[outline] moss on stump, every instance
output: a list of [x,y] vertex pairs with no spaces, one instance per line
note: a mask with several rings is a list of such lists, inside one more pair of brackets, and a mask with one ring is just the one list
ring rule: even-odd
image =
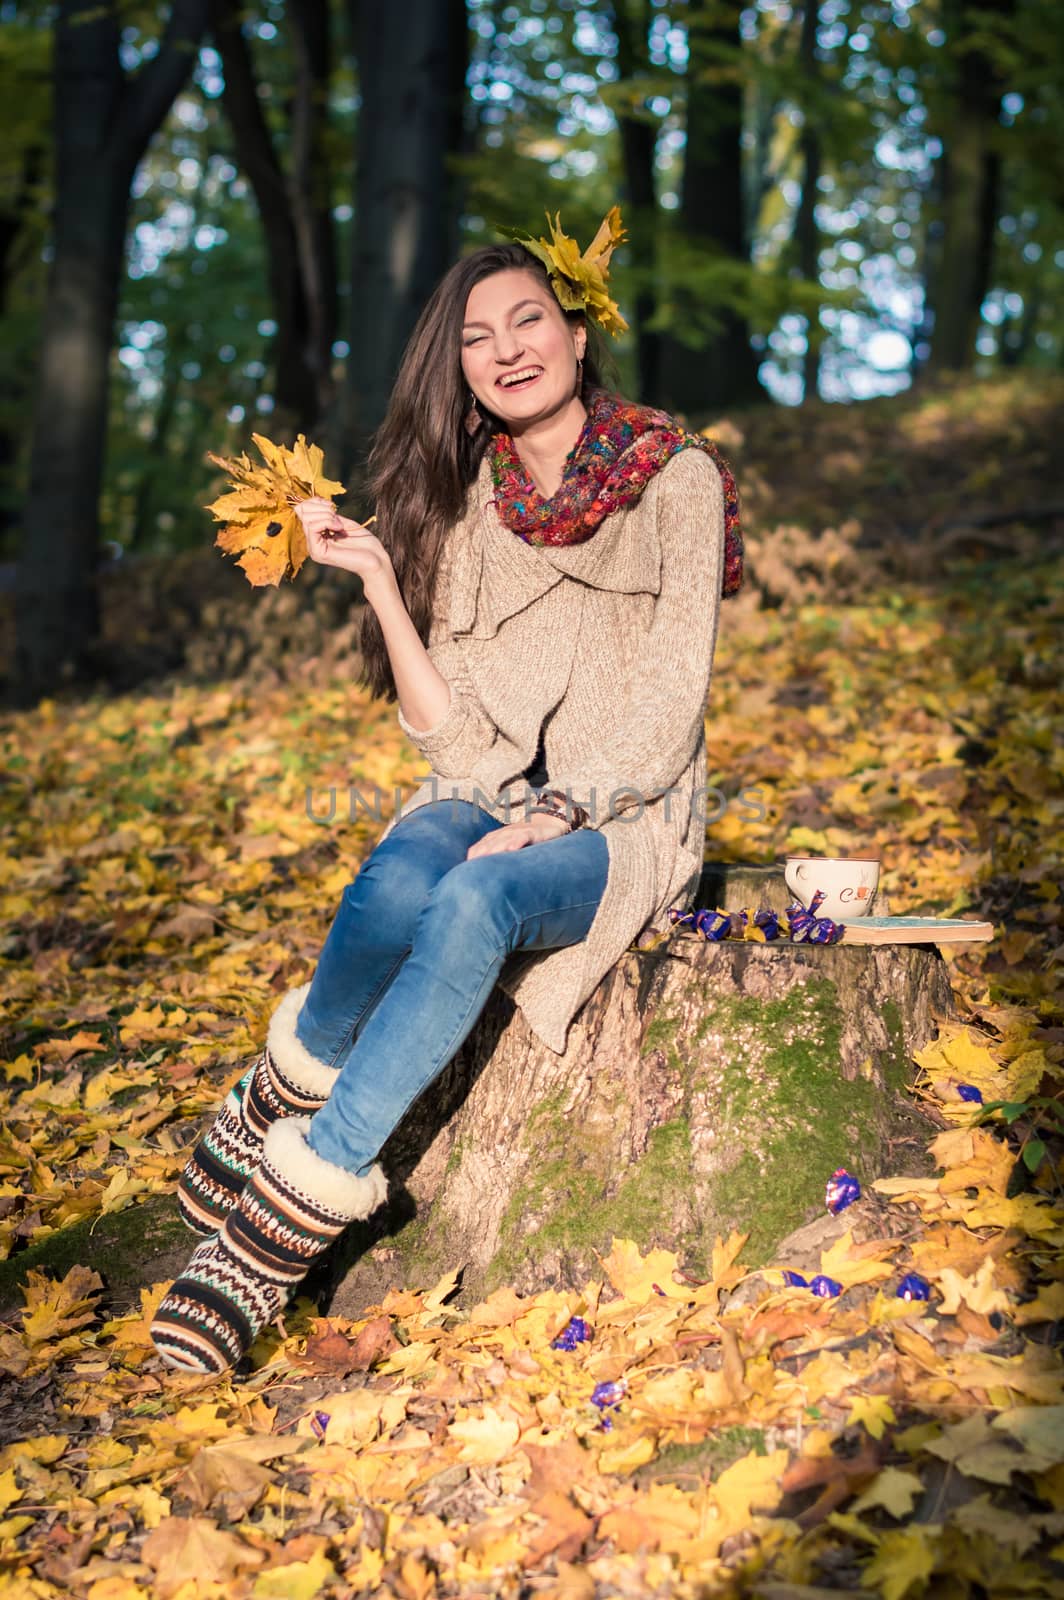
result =
[[855,947],[727,942],[715,945],[681,931],[653,950],[627,952],[573,1022],[565,1055],[557,1056],[533,1036],[509,999],[497,990],[465,1046],[424,1103],[414,1108],[383,1154],[393,1197],[372,1228],[355,1229],[335,1263],[334,1310],[354,1315],[393,1284],[424,1284],[460,1267],[464,1303],[506,1282],[521,1292],[586,1282],[615,1234],[675,1250],[693,1273],[705,1269],[715,1236],[736,1227],[751,1234],[745,1259],[763,1262],[779,1239],[823,1211],[824,1183],[843,1164],[868,1181],[899,1166],[896,1145],[912,1137],[917,1116],[906,1094],[912,1052],[933,1037],[936,1018],[952,1014],[946,965],[932,947]]

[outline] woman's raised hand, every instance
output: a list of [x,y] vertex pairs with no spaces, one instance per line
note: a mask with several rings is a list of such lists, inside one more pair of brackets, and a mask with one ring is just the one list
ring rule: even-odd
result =
[[336,567],[353,573],[360,577],[365,585],[391,571],[391,559],[383,544],[368,528],[339,514],[330,500],[320,497],[312,497],[296,503],[295,509],[305,533],[310,558],[320,564]]

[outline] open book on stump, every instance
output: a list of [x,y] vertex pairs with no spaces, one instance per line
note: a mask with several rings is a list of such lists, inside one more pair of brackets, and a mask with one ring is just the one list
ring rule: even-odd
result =
[[993,937],[994,927],[990,922],[957,918],[906,916],[866,916],[845,923],[840,944],[936,944],[970,942],[987,942]]

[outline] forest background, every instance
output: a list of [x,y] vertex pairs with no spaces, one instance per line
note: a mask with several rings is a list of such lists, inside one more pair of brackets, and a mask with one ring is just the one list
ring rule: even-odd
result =
[[[758,4],[463,0],[120,3],[0,1],[0,517],[0,674],[25,706],[0,718],[0,1593],[46,1600],[273,1600],[540,1594],[544,1600],[877,1593],[887,1600],[1064,1595],[1064,1217],[1061,1176],[1064,920],[1062,315],[1064,41],[1051,0]],[[189,1149],[262,1039],[279,995],[309,978],[337,899],[384,826],[364,808],[323,827],[329,792],[409,793],[421,766],[389,708],[358,685],[358,583],[307,565],[296,583],[258,592],[215,549],[206,505],[221,486],[204,455],[306,430],[365,515],[359,468],[410,325],[446,262],[505,227],[540,232],[550,210],[583,244],[616,201],[631,231],[612,280],[633,332],[612,346],[620,387],[707,428],[735,467],[742,495],[748,578],[723,609],[707,721],[710,784],[758,787],[761,815],[730,804],[706,837],[712,859],[773,865],[787,851],[881,855],[891,910],[986,917],[994,940],[946,953],[956,1013],[914,1060],[916,1131],[881,1164],[848,1132],[823,1161],[766,1164],[808,1244],[767,1239],[767,1207],[737,1199],[704,1263],[680,1258],[653,1208],[638,1239],[601,1239],[603,1283],[520,1299],[507,1282],[482,1305],[455,1307],[457,1256],[434,1288],[415,1264],[420,1219],[398,1209],[367,1256],[393,1285],[379,1305],[301,1302],[257,1346],[251,1379],[203,1386],[162,1376],[147,1333],[153,1308],[189,1253],[172,1194]],[[839,1219],[823,1213],[824,1179],[845,1163],[865,1192]],[[637,1064],[650,1085],[677,1071],[652,1019]],[[782,1271],[823,1274],[843,1291],[817,1302]],[[594,1325],[575,1351],[552,1343],[575,1313]],[[787,1058],[801,1084],[802,1061],[829,1072],[807,1035]],[[627,1396],[610,1421],[593,1396],[621,1377]],[[551,1177],[561,1215],[586,1192]],[[903,1298],[914,1272],[931,1298]]]
[[978,377],[1012,367],[1060,372],[1064,322],[1051,286],[1064,258],[1064,159],[1059,138],[1064,56],[1052,0],[825,0],[818,5],[661,0],[405,0],[290,1],[176,0],[173,6],[3,0],[0,69],[7,127],[0,164],[0,588],[16,598],[17,652],[4,664],[24,702],[82,673],[115,665],[100,647],[100,567],[206,544],[204,506],[216,484],[204,452],[242,448],[254,427],[286,441],[301,429],[326,445],[330,466],[354,484],[414,317],[448,261],[507,227],[543,231],[546,210],[586,243],[608,205],[621,200],[632,240],[616,257],[616,291],[633,331],[615,350],[621,387],[701,423],[740,409],[865,400],[958,372]]

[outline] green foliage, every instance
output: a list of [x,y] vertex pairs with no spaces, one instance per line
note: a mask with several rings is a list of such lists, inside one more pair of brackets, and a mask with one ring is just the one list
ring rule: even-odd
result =
[[[907,382],[905,344],[873,369],[866,355],[872,334],[896,333],[915,343],[924,283],[941,214],[932,133],[949,141],[963,53],[978,48],[991,62],[1007,97],[988,134],[1001,167],[999,218],[978,362],[1058,366],[1064,341],[1064,310],[1054,282],[1064,241],[1064,162],[1058,133],[1064,109],[1064,46],[1054,0],[1018,0],[1010,10],[984,11],[941,0],[899,11],[890,0],[820,14],[814,72],[800,53],[802,9],[697,10],[677,2],[576,7],[559,0],[467,0],[472,50],[461,134],[449,156],[462,210],[453,230],[458,249],[472,248],[506,229],[543,230],[545,212],[560,211],[567,232],[586,241],[610,205],[620,201],[641,245],[617,252],[610,282],[634,333],[611,349],[621,387],[637,390],[635,306],[641,306],[644,331],[708,353],[730,319],[742,317],[768,361],[761,376],[777,396],[798,398],[805,339],[821,343],[827,393],[896,389]],[[103,510],[104,533],[126,549],[181,548],[206,538],[200,507],[213,490],[204,452],[240,450],[255,426],[268,428],[274,380],[274,318],[261,225],[221,107],[219,57],[209,48],[135,178],[127,279],[121,285]],[[50,14],[33,6],[13,6],[0,37],[0,84],[8,111],[0,157],[0,216],[4,224],[0,334],[0,518],[18,512],[47,245]],[[724,252],[685,231],[683,200],[686,122],[692,75],[713,86],[741,83],[744,102],[743,189],[749,259]],[[243,14],[263,111],[283,168],[289,160],[295,63],[288,15],[275,0],[255,0]],[[355,199],[357,70],[336,12],[337,57],[330,87],[327,151],[344,286]],[[803,131],[814,129],[820,152],[818,279],[800,275],[793,228],[804,174]],[[650,130],[655,207],[635,218],[618,125],[623,117]],[[156,7],[125,8],[127,66],[134,74],[159,28]]]

